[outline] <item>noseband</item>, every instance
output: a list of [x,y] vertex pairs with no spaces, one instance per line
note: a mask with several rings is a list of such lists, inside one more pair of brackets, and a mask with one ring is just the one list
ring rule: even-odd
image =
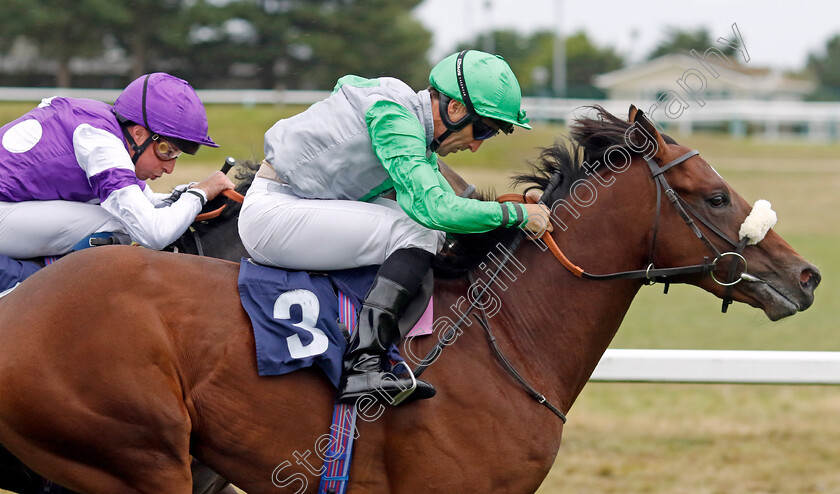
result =
[[[546,230],[540,239],[563,265],[577,277],[598,281],[605,281],[621,279],[644,279],[646,284],[661,282],[666,283],[665,293],[672,277],[690,274],[709,273],[713,280],[720,285],[727,287],[722,308],[723,313],[732,302],[731,295],[732,287],[744,279],[752,281],[756,278],[747,274],[747,263],[742,253],[748,242],[748,237],[736,242],[690,206],[669,184],[663,174],[668,170],[699,154],[698,150],[692,150],[661,166],[651,157],[644,156],[656,186],[657,196],[652,238],[648,256],[648,264],[645,269],[603,274],[588,273],[568,260]],[[711,261],[706,256],[702,264],[668,268],[655,268],[653,260],[658,231],[659,219],[661,212],[661,198],[663,193],[698,239],[702,241],[714,257]],[[695,219],[735,249],[722,253],[717,248],[698,226]],[[549,198],[562,179],[559,169],[552,174],[540,202],[544,204]],[[725,280],[719,280],[714,273],[719,262],[731,256],[730,270]],[[740,276],[735,274],[739,263],[744,265]]]
[[[714,260],[711,262],[712,268],[709,272],[713,281],[726,288],[723,299],[722,312],[725,313],[732,302],[732,287],[744,279],[751,279],[746,273],[747,269],[747,262],[742,253],[750,239],[745,236],[740,242],[736,242],[695,210],[671,188],[664,176],[664,172],[694,156],[699,155],[699,151],[693,150],[660,167],[651,157],[644,156],[651,171],[653,179],[657,185],[657,208],[654,229],[649,257],[649,266],[653,266],[652,257],[654,252],[660,207],[661,193],[664,189],[666,195],[677,211],[694,233],[715,256]],[[705,236],[692,219],[689,213],[707,228],[736,250],[721,253],[709,239]],[[724,281],[719,280],[715,275],[716,262],[730,256],[731,260],[727,277]],[[743,270],[741,276],[736,276],[737,268],[740,263],[743,263]]]
[[[761,281],[746,273],[746,261],[741,253],[750,239],[747,235],[742,241],[737,243],[697,212],[676,193],[664,177],[664,172],[698,155],[699,151],[693,150],[660,167],[652,158],[645,157],[657,188],[656,210],[647,268],[642,270],[626,271],[608,274],[596,274],[588,273],[568,260],[546,229],[540,238],[531,239],[541,241],[568,270],[577,277],[598,281],[625,279],[645,279],[648,285],[658,281],[666,283],[666,291],[671,276],[709,272],[715,282],[726,287],[722,311],[726,312],[727,307],[731,302],[731,287],[742,280]],[[655,247],[661,207],[661,198],[663,191],[688,226],[715,256],[710,262],[707,256],[702,264],[670,268],[655,268],[652,260]],[[535,400],[546,407],[566,423],[566,415],[547,400],[545,396],[535,390],[513,366],[500,349],[489,326],[489,318],[483,306],[478,303],[508,262],[510,255],[506,255],[488,281],[483,284],[479,294],[457,321],[447,330],[414,371],[414,376],[418,378],[439,355],[443,349],[455,340],[469,315],[477,308],[482,315],[472,314],[485,331],[494,354],[504,368],[526,391]],[[721,253],[695,223],[692,216],[714,233],[737,250]],[[539,203],[545,204],[562,180],[561,172],[557,169],[550,177]],[[732,264],[726,281],[719,281],[713,274],[719,260],[732,256]],[[506,194],[497,198],[498,202],[512,201],[525,202],[525,197],[520,194]],[[742,274],[736,278],[735,272],[740,261],[745,265]],[[517,236],[509,252],[515,251],[521,236]],[[470,274],[471,287],[475,281]]]

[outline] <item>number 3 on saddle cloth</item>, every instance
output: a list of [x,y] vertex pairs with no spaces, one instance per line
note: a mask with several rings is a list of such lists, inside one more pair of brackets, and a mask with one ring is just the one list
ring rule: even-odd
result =
[[[242,258],[238,282],[241,302],[251,320],[255,336],[258,371],[260,376],[280,375],[314,365],[323,370],[332,384],[337,387],[342,371],[342,363],[349,333],[339,322],[338,292],[348,298],[354,307],[359,308],[380,266],[370,266],[341,271],[319,272],[294,271],[258,265],[251,260]],[[404,319],[414,326],[410,335],[431,333],[432,319],[432,301],[422,298],[411,303],[418,309],[412,318],[410,306]],[[389,356],[394,364],[404,361],[393,344]]]

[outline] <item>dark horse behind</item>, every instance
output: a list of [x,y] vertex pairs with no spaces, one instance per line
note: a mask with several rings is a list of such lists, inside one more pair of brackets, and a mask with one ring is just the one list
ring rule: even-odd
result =
[[[757,307],[774,321],[810,307],[820,274],[771,229],[754,245],[738,247],[739,228],[752,209],[698,154],[662,135],[634,108],[628,122],[599,109],[597,116],[574,122],[571,143],[545,149],[535,172],[521,178],[528,186],[545,191],[543,201],[552,208],[557,257],[548,252],[549,240],[529,241],[514,231],[497,231],[460,239],[440,261],[435,287],[436,337],[406,341],[403,355],[424,356],[448,328],[456,337],[423,375],[440,390],[435,398],[402,407],[372,407],[361,414],[350,479],[352,492],[534,492],[546,476],[560,447],[564,422],[524,391],[498,361],[480,324],[468,317],[454,324],[471,304],[522,377],[562,412],[567,414],[612,339],[638,290],[649,278],[693,284],[713,294]],[[253,333],[237,296],[237,263],[123,247],[102,247],[100,251],[75,253],[36,274],[0,302],[0,443],[40,474],[83,493],[191,492],[191,454],[249,493],[315,492],[324,449],[321,438],[329,431],[335,389],[318,370],[268,378],[257,377]],[[732,266],[735,248],[750,267]],[[597,276],[627,272],[643,274],[603,279]],[[714,280],[743,279],[729,288]]]
[[[199,217],[207,218],[195,222],[184,234],[164,250],[171,252],[204,256],[235,261],[247,254],[238,236],[237,221],[241,203],[224,195],[220,196],[204,205]],[[0,489],[8,490],[22,494],[44,494],[48,493],[73,494],[71,491],[44,479],[18,460],[0,445]],[[192,467],[194,494],[234,494],[235,490],[227,486],[227,482],[222,478],[198,462],[194,461]],[[238,166],[235,178],[238,182],[235,192],[244,196],[259,165],[251,162],[245,162]],[[221,171],[227,173],[230,168],[229,157]]]

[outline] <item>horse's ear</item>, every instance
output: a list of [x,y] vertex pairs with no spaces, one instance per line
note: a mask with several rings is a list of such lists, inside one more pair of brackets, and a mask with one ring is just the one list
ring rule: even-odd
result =
[[631,104],[629,110],[628,121],[632,123],[633,122],[635,121],[635,117],[638,110],[635,106],[635,105]]
[[[646,139],[649,138],[655,140],[657,149],[653,155],[653,157],[663,159],[668,146],[651,120],[645,115],[643,111],[638,109],[631,105],[630,112],[630,121],[642,129],[646,135]],[[644,153],[646,154],[650,155],[650,153]]]

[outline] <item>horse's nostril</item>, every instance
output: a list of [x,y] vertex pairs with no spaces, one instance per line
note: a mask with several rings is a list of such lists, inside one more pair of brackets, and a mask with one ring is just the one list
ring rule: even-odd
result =
[[816,268],[809,268],[803,270],[800,275],[800,281],[802,288],[808,290],[813,291],[819,284],[821,280],[821,276],[819,272]]

